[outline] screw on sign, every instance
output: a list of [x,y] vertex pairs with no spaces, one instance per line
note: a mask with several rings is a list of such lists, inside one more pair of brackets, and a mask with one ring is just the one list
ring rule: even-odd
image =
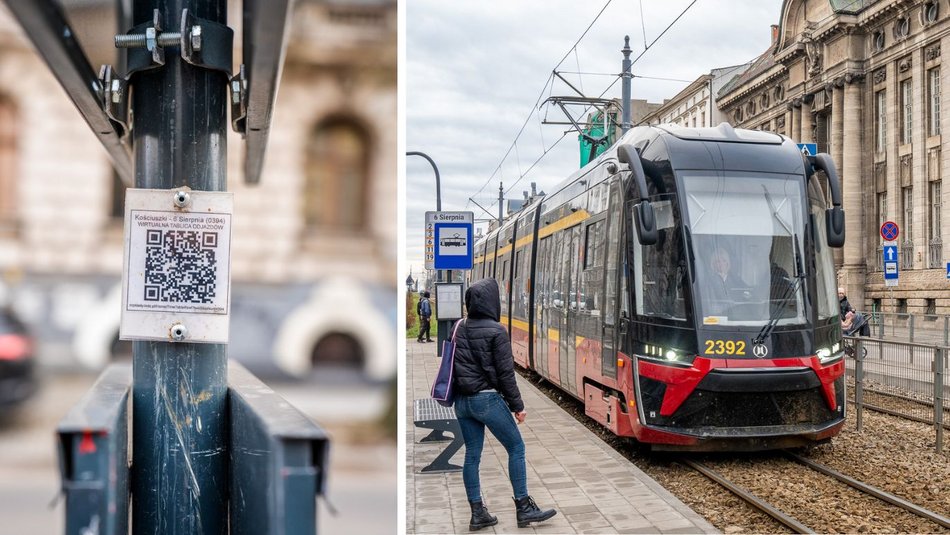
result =
[[897,239],[899,235],[899,228],[897,224],[891,221],[887,221],[883,223],[880,229],[880,234],[882,238],[886,241],[893,241]]

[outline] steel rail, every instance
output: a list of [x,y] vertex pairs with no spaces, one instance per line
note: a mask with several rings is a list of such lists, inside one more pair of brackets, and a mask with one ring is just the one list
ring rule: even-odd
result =
[[694,469],[719,484],[757,509],[768,515],[798,534],[811,534],[816,533],[796,519],[786,514],[742,487],[737,485],[720,474],[700,463],[689,459],[679,459],[679,461]]
[[850,486],[866,494],[873,496],[946,528],[950,528],[950,518],[929,510],[907,501],[897,496],[857,480],[839,472],[827,466],[805,458],[784,449],[784,454],[793,460],[801,464]]

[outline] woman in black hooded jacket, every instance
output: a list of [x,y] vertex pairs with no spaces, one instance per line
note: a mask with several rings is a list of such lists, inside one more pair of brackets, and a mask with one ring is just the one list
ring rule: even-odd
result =
[[455,410],[466,447],[463,471],[463,478],[472,513],[469,530],[476,530],[497,524],[497,518],[489,514],[481,496],[478,470],[484,441],[484,433],[486,426],[505,448],[509,456],[508,471],[514,494],[518,526],[526,527],[531,523],[549,519],[557,513],[554,509],[541,511],[527,492],[525,447],[515,420],[520,424],[527,417],[515,377],[513,357],[508,334],[500,322],[500,300],[498,283],[493,279],[484,279],[472,284],[465,294],[467,317],[458,328],[455,341],[456,345],[453,377],[455,393]]

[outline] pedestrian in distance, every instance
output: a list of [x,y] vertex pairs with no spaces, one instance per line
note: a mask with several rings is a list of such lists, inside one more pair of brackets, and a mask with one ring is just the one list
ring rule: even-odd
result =
[[847,316],[848,312],[857,312],[854,308],[850,303],[846,295],[843,287],[839,287],[837,291],[839,299],[840,317],[841,315],[842,320]]
[[499,286],[494,279],[484,279],[470,285],[465,295],[467,317],[457,330],[454,367],[455,410],[466,449],[463,467],[463,479],[472,514],[469,527],[473,531],[497,524],[497,518],[490,514],[481,495],[479,469],[486,427],[506,449],[508,456],[508,474],[512,487],[518,527],[528,527],[531,523],[545,521],[557,514],[554,509],[541,510],[528,493],[524,442],[517,426],[528,417],[515,378],[513,354],[507,332],[499,322],[500,314]]
[[428,342],[432,342],[430,335],[430,320],[432,312],[431,305],[429,298],[430,295],[428,291],[422,291],[420,294],[420,298],[417,304],[417,313],[420,322],[419,329],[419,334],[416,340],[421,343]]

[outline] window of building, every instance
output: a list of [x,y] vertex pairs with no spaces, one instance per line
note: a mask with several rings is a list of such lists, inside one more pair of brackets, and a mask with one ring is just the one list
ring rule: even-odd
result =
[[907,37],[910,33],[910,21],[909,17],[899,17],[896,22],[893,29],[894,37],[899,40]]
[[876,52],[882,51],[885,47],[885,33],[882,31],[878,31],[873,34],[872,41],[873,50]]
[[903,219],[901,223],[901,232],[904,237],[905,241],[913,241],[913,230],[912,226],[913,220],[913,187],[902,187],[902,209]]
[[702,112],[701,113],[701,126],[705,127],[707,126],[706,117],[706,112],[704,111]]
[[877,194],[877,216],[878,220],[882,223],[887,220],[887,192],[882,192]]
[[17,128],[17,121],[16,114],[13,104],[7,99],[0,96],[0,234],[7,232],[15,232],[18,218],[16,186]]
[[887,120],[886,109],[886,91],[882,90],[875,93],[875,148],[877,152],[884,152],[886,148],[886,124]]
[[929,230],[930,234],[929,245],[929,252],[930,268],[938,268],[942,267],[942,243],[941,220],[942,198],[941,196],[942,182],[939,180],[929,183]]
[[367,193],[369,182],[368,137],[364,129],[351,120],[344,118],[337,118],[325,122],[314,128],[306,147],[306,184],[304,194],[304,213],[307,226],[334,230],[355,231],[362,230],[366,222]]
[[940,66],[927,70],[928,88],[928,136],[933,136],[940,135]]
[[937,1],[932,1],[924,4],[922,11],[922,19],[925,24],[930,24],[935,23],[939,15],[939,5]]
[[900,82],[900,94],[901,126],[901,144],[910,144],[912,141],[912,121],[913,115],[912,104],[913,100],[912,91],[912,83],[911,79],[907,79]]
[[925,314],[931,316],[936,315],[936,299],[932,298],[927,298],[926,303]]
[[897,308],[896,312],[902,314],[907,314],[907,298],[898,298],[896,301]]

